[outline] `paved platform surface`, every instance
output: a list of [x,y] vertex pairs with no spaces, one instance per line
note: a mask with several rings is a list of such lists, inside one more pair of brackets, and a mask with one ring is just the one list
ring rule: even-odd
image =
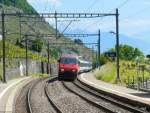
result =
[[16,95],[21,87],[25,84],[29,82],[31,80],[30,77],[24,77],[20,78],[11,80],[6,83],[2,84],[4,83],[0,83],[0,113],[5,113],[3,112],[8,113],[12,113],[14,107],[14,103]]
[[150,93],[146,92],[139,91],[131,89],[121,86],[116,85],[114,84],[110,84],[96,79],[94,75],[91,73],[88,73],[84,74],[79,75],[79,77],[78,78],[85,83],[94,87],[105,91],[108,92],[124,97],[126,97],[132,100],[138,101],[143,103],[148,104],[150,105]]

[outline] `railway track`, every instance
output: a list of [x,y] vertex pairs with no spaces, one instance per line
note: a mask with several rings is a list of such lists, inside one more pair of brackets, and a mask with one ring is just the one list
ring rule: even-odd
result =
[[63,82],[62,81],[63,86],[68,90],[81,98],[86,101],[90,104],[94,106],[102,109],[107,112],[112,113],[117,113],[115,112],[114,111],[110,109],[105,106],[99,104],[91,100],[86,97],[81,95],[80,93],[75,91],[70,88]]
[[[78,82],[80,81],[76,81],[72,83],[73,85],[73,87],[75,87],[81,90],[81,92],[76,90],[72,90],[74,89],[69,85],[70,83],[67,85],[67,83],[63,82],[62,83],[66,89],[67,89],[71,92],[77,95],[86,101],[95,106],[102,109],[107,112],[114,113],[123,112],[127,113],[126,112],[144,113],[146,112],[144,111],[139,109],[132,106],[130,106],[126,104],[119,102],[113,99],[108,97],[108,96],[101,95],[94,90],[90,88],[90,89],[86,87],[80,83]],[[83,92],[91,95],[95,98],[101,99],[99,101],[99,103],[97,100],[93,99],[89,99],[89,97],[87,97],[81,94],[82,91],[85,91]],[[112,107],[108,107],[108,105],[110,106]]]
[[57,113],[63,113],[57,106],[54,101],[50,98],[47,88],[48,83],[53,81],[57,79],[57,77],[53,77],[55,78],[46,78],[38,80],[29,88],[27,95],[27,104],[28,112],[30,113],[34,113],[34,106],[32,106],[31,97],[31,95],[32,91],[37,84],[42,81],[45,80],[45,84],[43,88],[44,90],[44,92],[49,102],[55,110],[56,112]]
[[31,94],[33,89],[39,82],[44,80],[46,78],[42,79],[39,79],[34,82],[28,90],[27,95],[27,110],[29,113],[33,113],[33,110],[31,102]]
[[141,113],[139,112],[144,113],[142,112],[146,113],[149,113],[150,109],[149,110],[150,106],[149,105],[135,101],[129,99],[124,97],[120,97],[117,95],[110,93],[108,93],[102,90],[100,90],[91,86],[87,84],[86,84],[80,80],[78,79],[76,79],[78,80],[73,83],[79,86],[82,85],[80,86],[84,87],[89,90],[93,93],[93,92],[97,94],[96,95],[106,98],[106,100],[107,100],[123,108],[127,109],[131,111],[132,111],[139,113],[137,112]]
[[53,107],[56,111],[58,113],[63,113],[63,112],[53,100],[50,96],[48,90],[48,83],[49,83],[54,81],[58,78],[56,77],[50,80],[45,84],[45,89],[44,87],[45,93],[49,101]]
[[[109,97],[109,96],[101,94],[94,89],[85,85],[80,81],[76,80],[77,81],[71,82],[61,81],[63,87],[69,91],[70,92],[76,95],[91,105],[98,108],[99,109],[103,110],[104,112],[115,113],[145,113],[147,112],[141,109],[138,109],[138,108],[122,102],[120,102],[114,99]],[[58,79],[57,77],[52,77],[54,78],[50,78],[45,81],[45,84],[43,88],[44,90],[44,92],[48,100],[50,105],[52,106],[56,113],[64,113],[63,109],[61,109],[61,106],[60,108],[57,102],[56,104],[56,100],[55,100],[50,96],[48,88],[48,84],[52,83]],[[35,113],[33,112],[34,107],[32,107],[31,99],[31,95],[32,91],[34,88],[39,82],[44,80],[45,79],[40,79],[33,83],[31,87],[29,88],[27,96],[28,109],[29,113]]]
[[111,96],[104,95],[98,91],[94,89],[91,88],[93,87],[89,87],[89,86],[82,83],[81,81],[77,80],[74,82],[73,83],[74,85],[79,88],[85,91],[90,94],[99,98],[103,98],[102,99],[111,103],[122,108],[132,112],[141,113],[145,113],[146,111],[142,109],[141,109],[135,105],[135,106],[129,104],[131,103],[126,103],[122,102],[110,97]]

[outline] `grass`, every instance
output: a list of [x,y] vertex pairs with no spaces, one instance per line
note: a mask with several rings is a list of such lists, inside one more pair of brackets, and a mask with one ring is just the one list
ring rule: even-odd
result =
[[[6,52],[6,58],[10,59],[10,60],[14,58],[25,58],[26,56],[25,52],[26,54],[26,52],[24,48],[20,48],[19,46],[14,45],[7,42],[6,43],[6,50],[5,48]],[[32,53],[32,51],[28,51],[28,58],[30,59],[42,61],[47,62],[47,58],[45,57],[43,57],[35,53]],[[1,46],[0,51],[0,56],[1,58],[3,54],[2,51],[2,43],[0,40],[0,48]]]
[[94,73],[95,74],[97,79],[107,82],[111,83],[115,83],[114,82],[116,78],[114,75],[115,75],[115,69],[116,71],[115,64],[113,63],[107,63],[106,65],[102,66],[100,70],[98,69],[95,70]]
[[[128,83],[128,79],[130,79],[130,81],[133,80],[134,77],[135,83],[137,82],[137,66],[135,62],[127,61],[121,61],[120,64],[120,74],[121,84],[123,85],[127,85]],[[94,72],[94,74],[98,80],[100,80],[111,83],[115,84],[116,82],[116,64],[112,62],[110,62],[102,66],[100,70],[96,69]],[[148,66],[145,64],[146,67],[145,68],[144,74],[145,80],[148,79],[149,74],[148,70]],[[141,70],[140,72],[140,77],[142,80],[142,74],[143,74]]]
[[48,77],[48,74],[37,73],[35,74],[29,74],[33,77],[40,77],[38,78]]

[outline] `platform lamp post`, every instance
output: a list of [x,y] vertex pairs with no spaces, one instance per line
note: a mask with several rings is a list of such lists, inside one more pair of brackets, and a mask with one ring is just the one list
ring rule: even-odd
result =
[[5,36],[5,31],[6,33],[5,28],[5,13],[3,7],[2,8],[2,12],[1,16],[2,20],[2,37],[3,51],[3,82],[6,83],[7,82],[6,77],[6,68],[5,70],[6,64],[6,60],[5,62],[6,58],[5,60],[6,55],[5,48],[6,45],[5,44],[6,37]]
[[48,56],[47,60],[48,58],[47,69],[47,74],[50,74],[50,68],[49,70],[50,64],[50,44],[48,40],[47,49],[47,58]]
[[55,34],[56,40],[58,38],[58,34],[57,29],[58,31],[57,26],[58,28],[57,24],[58,20],[57,19],[57,12],[55,10],[55,28],[56,26],[55,30]]
[[116,54],[117,60],[116,61],[116,65],[117,71],[116,69],[117,75],[117,79],[116,77],[117,81],[120,81],[120,68],[119,63],[120,65],[119,61],[120,63],[119,56],[119,37],[117,36],[120,36],[116,34],[119,34],[114,32],[115,31],[110,31],[109,33],[116,35]]
[[101,35],[100,30],[99,28],[98,35],[98,67],[100,71],[100,63],[101,65],[100,58],[100,48],[101,44],[100,46],[100,41]]

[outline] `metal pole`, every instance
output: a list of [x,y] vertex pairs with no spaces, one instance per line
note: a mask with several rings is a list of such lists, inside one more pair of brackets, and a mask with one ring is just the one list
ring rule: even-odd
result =
[[92,45],[92,57],[94,60],[94,47]]
[[48,63],[50,63],[50,52],[49,41],[48,44]]
[[48,60],[47,70],[47,74],[49,74],[49,70],[50,60],[50,55],[49,54],[50,54],[49,50],[50,52],[49,41],[48,43],[48,51],[47,49],[48,53]]
[[143,88],[144,86],[144,78],[145,80],[144,75],[144,64],[142,67],[142,71],[143,75],[142,73],[143,77]]
[[[98,66],[98,54],[96,50],[96,69]],[[97,44],[97,46],[98,46],[98,45]]]
[[119,16],[118,9],[116,9],[116,47],[117,61],[116,65],[117,69],[117,81],[120,81],[120,74],[119,76],[120,72],[119,67],[120,69],[119,64]]
[[100,29],[98,32],[98,64],[100,70]]
[[[93,45],[91,51],[92,49],[92,63],[94,60],[94,48]],[[93,71],[94,67],[92,64],[92,69]]]
[[57,12],[55,10],[55,24],[56,30],[55,28],[56,32],[55,30],[56,35],[55,33],[56,36],[55,36],[57,40]]
[[5,48],[5,17],[4,10],[2,10],[2,35],[3,49],[3,82],[6,83],[7,82],[6,79],[6,75],[5,64],[6,66],[5,61],[5,55],[6,57]]
[[26,52],[26,76],[28,76],[28,44],[27,35],[25,35],[25,40]]
[[22,32],[22,28],[21,19],[21,15],[19,13],[19,26],[20,30],[19,28],[20,32],[19,30],[20,34],[20,38],[19,43],[21,42],[22,34],[21,36]]
[[140,88],[139,80],[139,76],[140,72],[139,74],[140,69],[139,64],[139,58],[137,58],[137,89],[139,92]]

